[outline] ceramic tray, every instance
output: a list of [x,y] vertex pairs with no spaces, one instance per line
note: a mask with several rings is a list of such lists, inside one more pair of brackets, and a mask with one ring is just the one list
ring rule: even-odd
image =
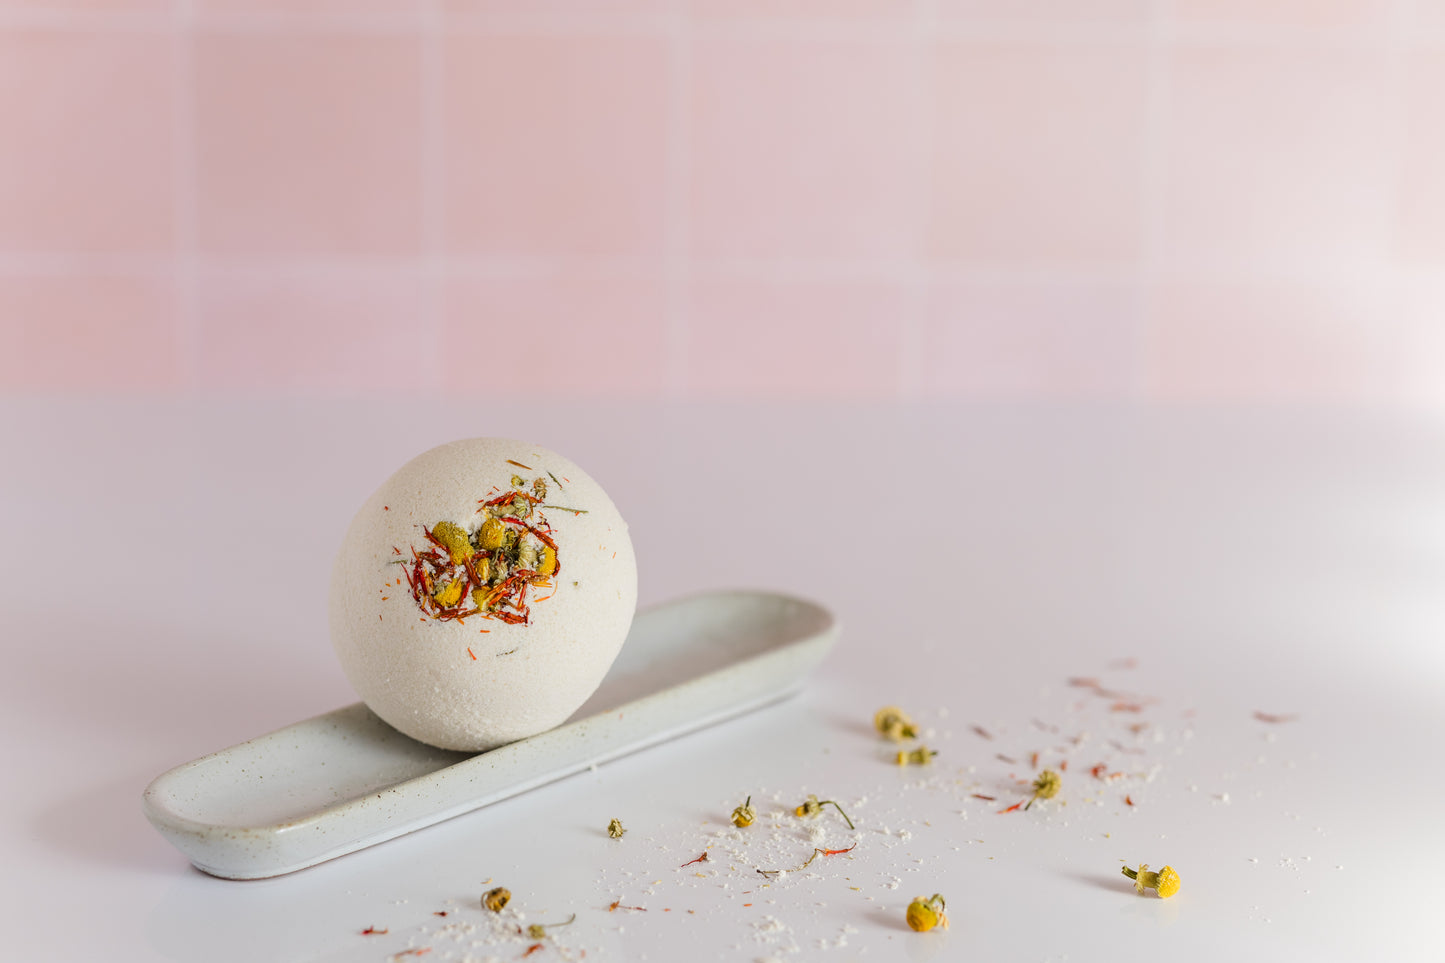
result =
[[431,825],[782,698],[796,691],[834,642],[838,629],[830,611],[810,602],[769,593],[735,592],[699,595],[638,613],[622,651],[597,691],[570,721],[555,729],[478,755],[434,749],[398,733],[359,703],[317,716],[172,769],[155,779],[144,793],[144,811],[157,830],[204,872],[232,879],[264,878],[292,872]]

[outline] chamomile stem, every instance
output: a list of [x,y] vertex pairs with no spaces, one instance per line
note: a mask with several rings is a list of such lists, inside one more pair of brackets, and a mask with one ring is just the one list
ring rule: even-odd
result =
[[819,805],[833,805],[838,810],[845,820],[852,831],[855,827],[848,816],[835,801],[830,800],[826,800]]

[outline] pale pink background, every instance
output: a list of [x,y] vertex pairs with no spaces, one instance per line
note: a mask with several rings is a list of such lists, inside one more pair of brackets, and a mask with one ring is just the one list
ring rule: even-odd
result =
[[673,398],[1140,400],[1352,404],[1445,408],[1445,0],[459,0],[0,0],[0,392],[320,394]]

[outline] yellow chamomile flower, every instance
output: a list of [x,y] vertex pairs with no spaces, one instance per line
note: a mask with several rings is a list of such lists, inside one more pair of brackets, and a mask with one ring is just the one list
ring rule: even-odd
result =
[[925,765],[931,762],[933,756],[938,754],[936,750],[930,750],[925,746],[921,746],[913,750],[907,751],[899,750],[895,759],[899,766],[912,765]]
[[756,809],[750,805],[750,795],[743,804],[733,810],[730,818],[733,824],[739,828],[744,828],[750,826],[756,818]]
[[483,907],[493,912],[500,912],[507,904],[511,897],[510,891],[503,887],[497,887],[485,893],[482,898]]
[[795,808],[795,816],[799,818],[812,818],[820,815],[823,806],[830,805],[834,806],[844,818],[851,830],[855,828],[848,816],[834,800],[819,801],[816,795],[810,794],[805,801]]
[[1149,871],[1148,864],[1141,864],[1136,871],[1126,866],[1122,868],[1122,873],[1135,881],[1136,892],[1143,896],[1148,889],[1154,889],[1160,898],[1169,898],[1179,891],[1181,883],[1179,875],[1171,866],[1166,865],[1157,873]]
[[874,719],[875,728],[885,737],[896,742],[917,738],[919,733],[916,725],[901,708],[894,706],[886,706],[876,712]]
[[608,825],[607,832],[610,837],[615,839],[622,838],[626,831],[619,818],[612,818]]
[[1045,769],[1037,776],[1033,783],[1033,795],[1025,809],[1029,808],[1037,799],[1050,799],[1057,795],[1061,787],[1061,777],[1057,772]]
[[906,921],[910,928],[919,932],[926,932],[937,927],[948,929],[948,920],[944,912],[945,906],[944,898],[939,894],[934,894],[931,898],[917,897],[909,904],[906,913]]

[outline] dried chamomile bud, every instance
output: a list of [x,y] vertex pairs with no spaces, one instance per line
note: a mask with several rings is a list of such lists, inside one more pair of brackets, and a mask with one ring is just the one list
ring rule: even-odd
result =
[[922,746],[910,751],[898,751],[897,756],[897,764],[901,766],[910,765],[925,765],[931,762],[933,756],[937,755],[937,751]]
[[1050,799],[1057,795],[1061,787],[1061,776],[1053,770],[1043,770],[1036,778],[1033,783],[1033,796],[1025,807],[1027,810],[1037,799]]
[[909,905],[906,912],[906,920],[910,928],[919,932],[926,932],[937,927],[948,929],[948,922],[945,912],[945,900],[939,893],[929,898],[918,896]]
[[886,706],[876,712],[874,719],[875,728],[884,736],[896,742],[917,738],[919,734],[917,726],[903,710],[895,706]]
[[436,523],[431,530],[432,537],[448,550],[452,565],[458,565],[474,556],[475,551],[466,532],[454,522],[442,520]]
[[446,583],[433,594],[432,599],[443,609],[455,607],[460,601],[465,583],[461,580],[455,580]]
[[622,838],[626,831],[619,819],[614,818],[608,823],[607,832],[610,837],[615,839]]
[[1143,896],[1148,889],[1154,889],[1160,898],[1167,898],[1176,894],[1180,889],[1181,881],[1176,871],[1170,866],[1166,865],[1157,873],[1149,871],[1147,864],[1141,864],[1136,871],[1126,866],[1122,868],[1122,873],[1135,881],[1136,892]]
[[805,801],[795,808],[795,816],[799,818],[814,818],[821,814],[823,806],[830,805],[834,806],[844,818],[851,830],[855,828],[851,820],[836,802],[832,800],[819,801],[816,795],[810,794]]
[[508,526],[497,518],[488,518],[482,525],[478,531],[478,542],[482,550],[495,551],[502,546]]
[[1156,892],[1160,898],[1168,898],[1174,895],[1179,891],[1181,884],[1180,877],[1171,866],[1165,865],[1157,874]]
[[493,912],[500,912],[510,900],[511,894],[509,890],[503,887],[496,887],[486,892],[483,896],[481,901],[484,908]]
[[756,820],[756,809],[750,805],[751,796],[749,795],[745,803],[735,808],[731,814],[731,821],[737,828],[744,828],[749,826]]

